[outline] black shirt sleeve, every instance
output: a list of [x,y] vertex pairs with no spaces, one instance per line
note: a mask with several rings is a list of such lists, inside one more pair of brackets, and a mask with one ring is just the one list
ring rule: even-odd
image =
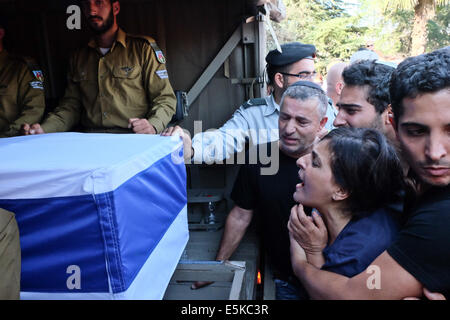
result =
[[450,288],[450,200],[448,194],[442,199],[428,202],[415,210],[397,239],[388,250],[389,255],[428,289],[432,291],[439,292],[449,297]]

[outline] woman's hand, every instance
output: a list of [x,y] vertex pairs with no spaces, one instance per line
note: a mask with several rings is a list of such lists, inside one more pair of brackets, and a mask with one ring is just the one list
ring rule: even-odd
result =
[[328,234],[327,229],[320,215],[313,211],[312,217],[308,216],[304,213],[303,206],[300,204],[294,206],[291,210],[291,215],[288,224],[288,229],[290,233],[291,240],[293,239],[302,247],[305,252],[309,262],[320,268],[324,264],[324,259],[322,253],[323,249],[327,246],[328,238]]

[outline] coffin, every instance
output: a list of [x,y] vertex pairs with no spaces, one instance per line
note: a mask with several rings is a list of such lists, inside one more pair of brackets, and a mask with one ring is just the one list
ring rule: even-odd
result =
[[178,137],[163,137],[151,135],[57,133],[34,136],[0,139],[0,207],[15,213],[19,227],[22,259],[21,299],[162,299],[168,284],[188,240],[188,231],[186,203],[186,173],[182,153],[182,143]]

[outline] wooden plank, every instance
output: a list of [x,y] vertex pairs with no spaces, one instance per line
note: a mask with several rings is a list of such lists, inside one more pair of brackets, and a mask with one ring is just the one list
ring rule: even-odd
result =
[[[256,289],[256,277],[259,252],[259,238],[255,231],[253,223],[248,229],[238,248],[230,258],[231,261],[245,261],[246,270],[244,276],[241,299],[255,299]],[[186,253],[183,257],[183,259],[194,260],[203,260],[214,261],[220,245],[220,241],[223,233],[223,229],[215,231],[194,231],[190,230],[190,238],[186,248]],[[190,299],[191,296],[188,291],[185,299]],[[201,291],[207,288],[204,288],[191,291]],[[226,215],[221,216],[225,222]],[[228,299],[228,291],[227,293],[227,297],[223,299]]]
[[164,300],[225,300],[229,299],[229,294],[231,287],[231,282],[216,282],[206,287],[196,290],[191,289],[192,282],[188,283],[170,284],[164,296]]
[[234,273],[228,271],[222,272],[216,272],[209,270],[186,270],[182,271],[176,270],[172,278],[176,281],[226,281],[231,282],[234,277]]
[[239,269],[234,272],[235,273],[232,284],[229,297],[229,300],[240,300],[242,295],[243,295],[242,289],[244,280],[245,269]]
[[[202,299],[231,299],[236,300],[245,295],[242,292],[245,270],[245,262],[237,261],[227,261],[223,262],[209,261],[198,261],[190,263],[179,263],[177,269],[173,275],[165,294],[165,299]],[[213,285],[197,290],[186,290],[196,281],[215,281]],[[205,296],[207,292],[209,295]]]

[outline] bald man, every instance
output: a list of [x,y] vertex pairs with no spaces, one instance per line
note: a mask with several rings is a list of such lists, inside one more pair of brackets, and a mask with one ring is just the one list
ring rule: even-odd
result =
[[344,82],[343,80],[342,73],[345,68],[349,64],[342,62],[337,62],[329,67],[326,80],[327,82],[327,95],[332,101],[334,106],[337,111],[336,105],[339,100],[340,95],[344,86]]

